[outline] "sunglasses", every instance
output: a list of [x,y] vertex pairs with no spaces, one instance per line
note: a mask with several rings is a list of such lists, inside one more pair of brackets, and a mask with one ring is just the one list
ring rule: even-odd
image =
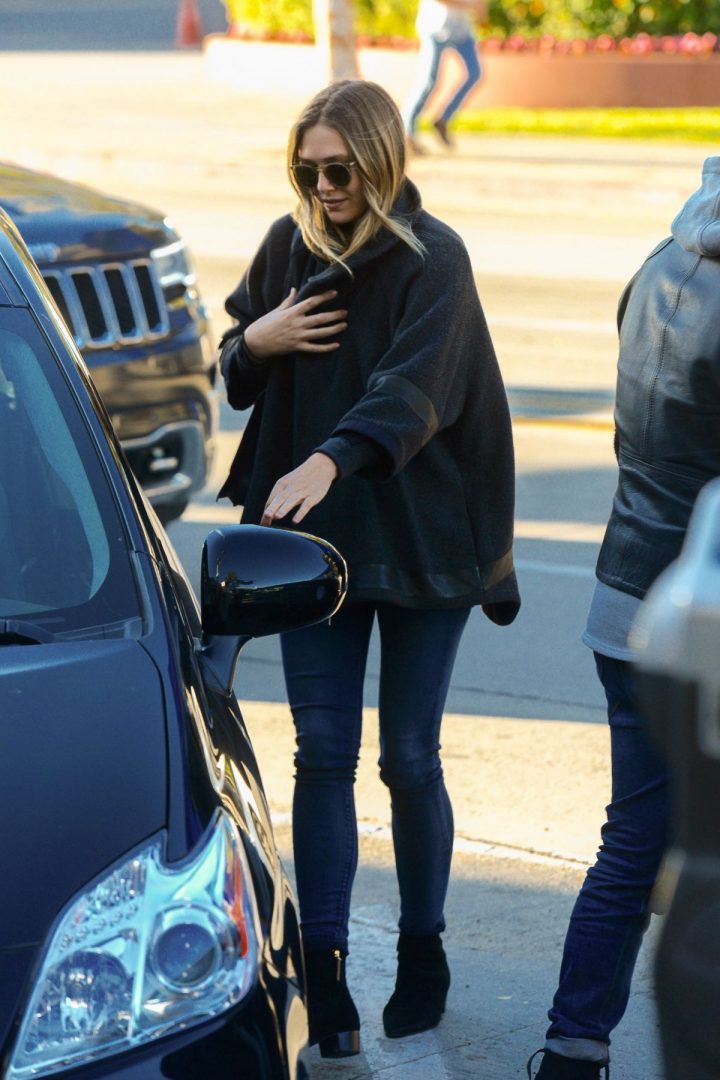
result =
[[342,188],[347,187],[352,179],[351,168],[355,166],[356,162],[352,161],[347,163],[339,162],[333,162],[322,165],[303,163],[293,163],[292,168],[295,179],[300,187],[307,190],[317,189],[319,174],[322,173],[332,186]]

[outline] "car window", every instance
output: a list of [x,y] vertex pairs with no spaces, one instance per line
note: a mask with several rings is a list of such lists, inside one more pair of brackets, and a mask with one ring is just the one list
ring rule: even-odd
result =
[[4,309],[0,310],[0,619],[27,620],[63,637],[136,633],[139,629],[140,610],[126,537],[110,486],[83,416],[54,356],[28,311]]

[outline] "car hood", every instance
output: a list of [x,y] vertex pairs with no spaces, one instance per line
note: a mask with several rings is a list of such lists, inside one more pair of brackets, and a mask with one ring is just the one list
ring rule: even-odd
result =
[[165,826],[167,777],[165,712],[161,680],[153,663],[140,643],[126,639],[0,647],[0,819],[3,823],[3,887],[0,891],[0,951],[42,942],[62,907],[96,876],[132,848]]
[[165,222],[162,214],[145,206],[108,196],[91,188],[13,165],[0,163],[0,204],[14,221],[39,266],[45,267],[62,262],[75,262],[112,255],[123,257],[145,254],[153,248],[177,241],[177,234]]

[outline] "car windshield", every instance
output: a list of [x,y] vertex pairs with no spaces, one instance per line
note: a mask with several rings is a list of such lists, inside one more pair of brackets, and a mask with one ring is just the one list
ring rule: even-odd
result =
[[85,421],[53,354],[29,312],[18,309],[0,308],[0,642],[95,636],[123,636],[140,632],[141,612],[126,537],[107,478]]

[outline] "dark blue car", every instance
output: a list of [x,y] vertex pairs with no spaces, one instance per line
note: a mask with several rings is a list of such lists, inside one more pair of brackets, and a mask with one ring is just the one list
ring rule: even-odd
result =
[[0,889],[0,1074],[7,1080],[39,1077],[153,1079],[302,1077],[307,1032],[301,947],[293,894],[277,855],[262,782],[232,687],[238,651],[247,639],[328,618],[341,604],[347,583],[344,563],[333,547],[299,533],[239,526],[211,532],[203,552],[201,606],[128,464],[82,359],[17,231],[0,211],[0,819],[2,823],[2,885]]

